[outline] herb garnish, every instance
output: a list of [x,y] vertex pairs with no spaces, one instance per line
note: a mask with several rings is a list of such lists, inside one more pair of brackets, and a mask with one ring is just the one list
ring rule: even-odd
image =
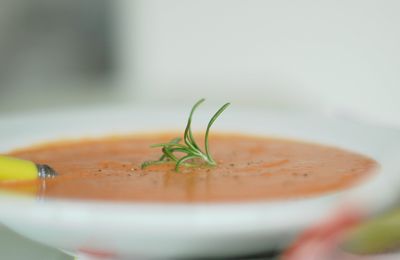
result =
[[[215,166],[216,164],[215,160],[212,157],[209,150],[209,143],[208,141],[209,131],[211,127],[215,121],[220,115],[231,103],[224,104],[214,115],[209,122],[205,133],[205,137],[204,144],[205,152],[203,152],[196,142],[193,136],[191,128],[192,117],[194,112],[199,105],[205,101],[205,99],[200,99],[192,108],[188,120],[184,134],[184,144],[180,143],[183,138],[173,138],[170,142],[151,145],[152,148],[161,147],[162,155],[159,160],[153,161],[147,161],[142,164],[141,167],[143,169],[151,165],[173,162],[175,163],[175,171],[179,172],[179,167],[182,165],[189,167],[196,166],[195,159],[199,159],[203,161],[210,166]],[[181,157],[176,157],[175,152],[183,153],[184,155]]]

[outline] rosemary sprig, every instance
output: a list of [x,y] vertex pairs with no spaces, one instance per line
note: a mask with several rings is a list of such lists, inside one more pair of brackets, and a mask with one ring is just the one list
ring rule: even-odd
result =
[[[206,131],[205,135],[204,144],[205,152],[203,152],[195,140],[191,128],[192,118],[195,111],[199,105],[205,101],[205,99],[201,99],[192,107],[185,130],[183,139],[184,143],[180,143],[182,139],[180,138],[175,138],[169,142],[151,145],[152,148],[161,147],[162,155],[159,160],[153,161],[147,161],[141,164],[141,168],[143,169],[151,165],[160,164],[171,162],[175,162],[175,171],[179,171],[179,167],[182,165],[189,167],[197,166],[196,160],[204,161],[207,165],[215,167],[216,163],[210,153],[208,138],[210,129],[213,124],[216,120],[221,114],[231,103],[224,104],[214,115],[209,122]],[[176,152],[184,154],[180,157],[175,155]]]

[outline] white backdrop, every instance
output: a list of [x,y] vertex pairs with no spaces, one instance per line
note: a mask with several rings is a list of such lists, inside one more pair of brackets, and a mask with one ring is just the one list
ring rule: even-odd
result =
[[200,97],[207,97],[221,102],[228,100],[249,104],[300,109],[320,109],[366,116],[383,122],[400,124],[400,104],[397,100],[400,96],[400,0],[334,0],[330,1],[308,0],[297,1],[283,0],[266,1],[258,0],[144,0],[137,1],[120,0],[118,9],[120,73],[123,93],[138,100],[175,101],[187,98],[192,101]]

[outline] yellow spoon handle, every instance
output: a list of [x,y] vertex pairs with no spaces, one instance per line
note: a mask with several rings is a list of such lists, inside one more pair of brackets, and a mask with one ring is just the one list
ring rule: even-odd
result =
[[38,178],[38,166],[34,163],[30,161],[7,156],[0,156],[0,181],[9,181],[34,180]]

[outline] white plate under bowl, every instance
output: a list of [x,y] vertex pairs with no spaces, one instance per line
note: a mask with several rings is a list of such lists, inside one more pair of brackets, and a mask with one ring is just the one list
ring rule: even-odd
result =
[[[379,173],[351,189],[317,197],[271,202],[242,203],[192,204],[116,203],[64,200],[54,199],[40,200],[7,194],[0,194],[0,222],[24,236],[47,245],[69,252],[76,253],[80,251],[110,254],[116,259],[158,258],[162,259],[218,257],[239,256],[264,252],[277,247],[284,247],[301,230],[329,214],[344,202],[355,201],[365,206],[370,213],[381,210],[392,203],[399,187],[400,164],[396,165],[396,156],[400,155],[400,131],[321,116],[238,109],[232,106],[220,117],[212,131],[225,131],[294,138],[331,145],[347,149],[370,156],[380,163]],[[98,109],[60,113],[34,115],[4,118],[0,122],[0,153],[32,144],[50,140],[111,134],[167,130],[184,128],[188,109],[143,107],[132,107],[128,108]],[[207,123],[213,110],[200,108],[194,118],[196,129],[200,129],[197,122]]]

